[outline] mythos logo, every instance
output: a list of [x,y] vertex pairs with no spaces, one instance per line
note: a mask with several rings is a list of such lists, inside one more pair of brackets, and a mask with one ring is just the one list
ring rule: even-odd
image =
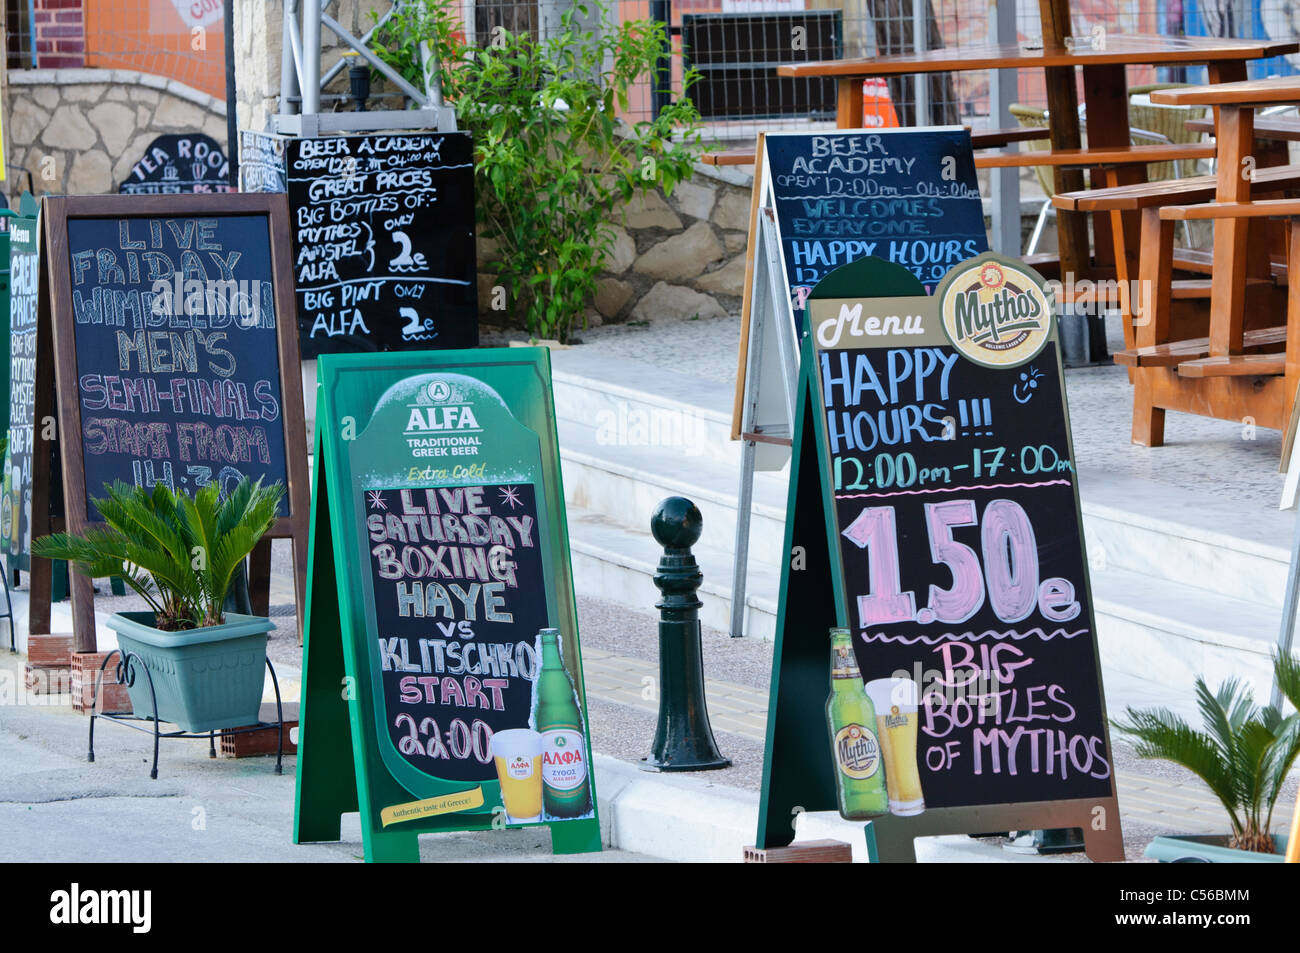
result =
[[409,436],[426,436],[473,433],[480,433],[481,429],[471,404],[457,401],[454,389],[448,382],[435,379],[427,384],[419,394],[416,403],[408,405],[409,413],[405,434]]
[[1035,358],[1046,344],[1051,332],[1052,305],[1035,275],[1007,260],[982,257],[958,266],[945,278],[940,304],[943,328],[950,343],[967,358],[982,365],[993,367],[1014,367]]

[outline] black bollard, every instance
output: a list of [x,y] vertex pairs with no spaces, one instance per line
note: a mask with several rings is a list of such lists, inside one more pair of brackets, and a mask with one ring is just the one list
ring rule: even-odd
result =
[[660,687],[657,725],[651,753],[641,761],[644,769],[662,771],[708,770],[728,767],[732,763],[718,751],[709,722],[704,687],[701,640],[697,592],[703,577],[690,548],[701,538],[702,515],[693,502],[681,497],[670,497],[660,503],[651,519],[652,534],[664,549],[654,581],[663,595],[659,603]]

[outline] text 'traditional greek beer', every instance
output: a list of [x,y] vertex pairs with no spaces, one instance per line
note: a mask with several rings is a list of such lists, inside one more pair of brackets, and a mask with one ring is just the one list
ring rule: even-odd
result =
[[864,692],[862,679],[854,654],[849,630],[842,628],[831,629],[831,690],[826,709],[835,766],[839,811],[847,819],[861,819],[887,813],[889,809],[885,783],[885,773],[876,731],[876,719],[871,700]]
[[542,663],[535,688],[534,724],[543,737],[542,764],[543,797],[546,814],[562,818],[580,817],[591,810],[588,759],[580,713],[573,685],[563,665],[558,642],[560,630],[546,627],[540,634]]
[[506,729],[493,734],[490,745],[500,785],[503,803],[508,821],[515,823],[540,822],[542,810],[542,761],[543,742],[540,734],[530,729]]
[[905,816],[923,813],[925,807],[917,761],[918,709],[918,686],[914,680],[905,678],[884,678],[866,682],[866,691],[874,706],[877,718],[878,732],[883,751],[889,794],[889,809],[892,814]]

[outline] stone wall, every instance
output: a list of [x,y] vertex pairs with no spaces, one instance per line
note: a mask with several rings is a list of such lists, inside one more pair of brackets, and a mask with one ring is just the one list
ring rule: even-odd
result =
[[224,146],[226,139],[225,103],[173,80],[129,70],[45,69],[8,72],[8,105],[5,138],[7,169],[6,185],[11,207],[29,182],[33,193],[99,194],[114,193],[155,137],[169,133],[205,133]]
[[[587,313],[588,327],[606,323],[650,321],[657,318],[682,319],[739,314],[745,269],[745,252],[751,197],[751,175],[735,169],[700,165],[691,179],[679,183],[667,198],[660,189],[617,209],[609,226],[614,236],[597,289],[594,305]],[[481,313],[491,319],[492,287],[497,283],[492,264],[497,252],[491,241],[479,239],[479,299]]]

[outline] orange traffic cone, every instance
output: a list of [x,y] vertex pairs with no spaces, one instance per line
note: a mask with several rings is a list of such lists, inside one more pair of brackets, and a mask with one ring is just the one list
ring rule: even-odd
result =
[[892,102],[887,81],[882,78],[866,78],[863,83],[863,128],[898,128],[899,124]]

